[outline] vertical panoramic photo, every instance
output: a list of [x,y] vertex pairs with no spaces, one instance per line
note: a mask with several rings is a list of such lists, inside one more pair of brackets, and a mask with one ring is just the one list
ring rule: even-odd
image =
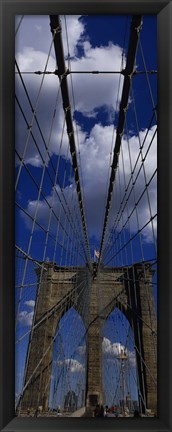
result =
[[157,417],[157,136],[157,16],[123,15],[27,15],[15,17],[15,43],[15,191],[15,407],[16,417],[113,417]]

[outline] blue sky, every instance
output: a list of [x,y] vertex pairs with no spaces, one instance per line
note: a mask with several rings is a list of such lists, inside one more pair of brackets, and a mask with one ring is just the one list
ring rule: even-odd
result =
[[[22,20],[16,36],[16,57],[23,79],[44,134],[44,139],[49,148],[50,160],[46,155],[45,147],[19,76],[16,73],[16,90],[18,101],[16,105],[16,176],[17,180],[16,199],[16,243],[23,250],[36,260],[55,260],[59,264],[69,265],[69,257],[60,246],[55,249],[55,241],[57,220],[56,216],[64,221],[65,213],[59,209],[59,197],[62,202],[68,201],[70,209],[77,207],[77,201],[74,182],[74,174],[68,149],[68,141],[64,121],[61,99],[58,89],[58,78],[54,74],[43,76],[25,72],[44,71],[52,39],[48,16],[25,16]],[[119,74],[74,74],[67,79],[71,97],[73,118],[77,139],[78,158],[82,183],[89,242],[93,260],[95,247],[99,250],[103,223],[108,181],[119,111],[119,105],[123,82],[123,77]],[[113,194],[112,203],[106,237],[106,242],[111,234],[106,261],[108,265],[124,265],[143,260],[155,259],[156,219],[146,225],[141,234],[141,249],[139,236],[133,240],[133,257],[130,247],[123,248],[126,253],[118,253],[129,237],[129,231],[127,223],[121,234],[121,222],[114,225],[114,221],[120,207],[121,197],[125,189],[123,170],[125,165],[125,182],[129,181],[132,163],[133,168],[139,154],[138,131],[141,143],[146,138],[142,154],[138,158],[145,157],[145,173],[143,167],[138,175],[138,165],[134,171],[135,187],[135,198],[131,192],[128,201],[128,211],[125,205],[122,213],[124,225],[129,213],[133,210],[134,200],[138,200],[144,188],[145,176],[149,185],[148,196],[145,192],[138,205],[139,228],[143,227],[150,218],[149,202],[152,216],[156,215],[156,174],[151,178],[156,169],[156,116],[147,132],[153,113],[153,105],[145,72],[133,76],[133,90],[130,94],[129,105],[122,144],[122,150],[116,182],[117,186]],[[131,18],[130,16],[93,16],[70,16],[62,17],[62,32],[67,66],[68,47],[70,52],[70,67],[72,71],[97,70],[119,71],[125,67]],[[24,284],[19,313],[16,339],[29,330],[32,321],[37,283],[33,262],[28,262],[25,276],[23,276],[25,262],[17,250],[16,267],[16,285]],[[157,70],[157,24],[155,16],[144,16],[136,60],[136,70],[144,71],[145,63],[148,70]],[[16,376],[20,376],[20,380],[16,380],[16,393],[20,393],[22,382],[23,360],[25,356],[28,340],[28,335],[16,347]],[[83,265],[85,259],[82,249],[76,257],[77,241],[72,251],[73,238],[71,229],[70,260],[71,265]],[[156,73],[151,73],[148,78],[155,106],[157,99],[157,87]],[[53,72],[56,68],[55,55],[52,45],[46,70]],[[133,213],[130,219],[130,235],[134,236],[138,229],[137,214]],[[104,337],[106,341],[105,348],[115,342],[114,334],[105,328]],[[24,157],[25,164],[20,173],[18,154]],[[49,234],[45,250],[45,233],[40,226],[47,230],[49,220]],[[65,333],[69,325],[65,321],[61,326],[61,334]],[[37,223],[33,230],[32,242],[30,238],[35,213]],[[81,226],[80,214],[76,212],[76,226]],[[63,230],[59,229],[59,243],[63,242]],[[42,192],[40,196],[36,185],[40,184],[42,178]],[[19,104],[24,110],[28,123],[24,120]],[[21,290],[16,289],[16,306]],[[128,138],[130,143],[131,161],[129,161]],[[115,243],[116,252],[112,253],[111,243]],[[70,345],[66,358],[70,357],[72,350]],[[21,17],[16,17],[16,27],[20,22]],[[81,364],[82,359],[78,356],[74,359]],[[58,180],[54,169],[58,165]],[[32,134],[29,133],[28,124],[32,126]],[[79,318],[74,313],[76,326]],[[124,339],[115,341],[124,345]],[[134,102],[137,110],[137,120],[135,115]],[[71,376],[77,373],[74,366]],[[53,206],[51,217],[49,205]],[[66,237],[63,245],[67,245]],[[110,258],[116,254],[118,258]],[[39,152],[34,143],[38,144]],[[152,141],[151,149],[148,144]],[[156,284],[154,292],[156,298]],[[156,274],[153,281],[156,283]],[[131,353],[134,347],[130,346]]]

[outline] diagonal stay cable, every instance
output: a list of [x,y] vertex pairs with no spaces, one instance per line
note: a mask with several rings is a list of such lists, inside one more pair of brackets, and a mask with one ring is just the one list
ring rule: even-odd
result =
[[[82,291],[82,289],[83,281],[79,283],[79,285],[74,286],[70,292],[63,296],[64,297],[60,300],[45,313],[32,327],[32,329],[30,329],[15,342],[15,344],[19,343],[20,341],[32,331],[36,329],[38,327],[58,311],[61,307],[61,306],[65,304],[68,299],[70,300],[74,294],[75,294],[79,287],[80,289],[80,295]],[[85,290],[85,287],[84,288]]]
[[[120,217],[124,211],[127,206],[128,201],[131,194],[133,190],[135,184],[139,176],[140,171],[141,171],[144,160],[142,162],[139,168],[138,167],[139,157],[140,159],[142,149],[143,149],[149,132],[151,128],[152,122],[154,118],[154,113],[153,113],[150,124],[149,125],[139,151],[137,158],[133,167],[132,173],[134,174],[135,171],[135,179],[132,185],[132,176],[130,176],[130,177],[127,184],[125,184],[125,191],[119,207],[118,212],[113,224],[113,232],[118,225]],[[149,151],[155,137],[157,130],[155,130],[154,134],[150,142],[145,154],[144,159],[147,155]],[[104,249],[104,256],[106,256],[107,255],[107,251],[108,245],[110,242],[112,238],[112,233],[110,233],[109,237],[106,243],[106,247]],[[156,170],[149,181],[149,185],[156,173]],[[136,172],[136,168],[138,169],[137,174]],[[131,189],[128,188],[132,187],[131,188]],[[106,251],[106,255],[105,254]]]
[[58,15],[50,15],[50,23],[51,31],[53,35],[54,46],[57,64],[58,69],[58,73],[61,89],[62,98],[63,102],[63,108],[65,112],[66,118],[67,131],[69,140],[70,149],[74,171],[74,175],[75,179],[78,198],[81,215],[86,247],[88,255],[89,263],[91,261],[88,238],[87,231],[83,201],[81,189],[79,173],[76,149],[75,139],[72,119],[68,88],[66,70],[61,32],[61,26],[60,19]]
[[19,30],[19,29],[24,17],[24,15],[22,15],[16,28],[15,32],[15,36],[16,36]]
[[110,208],[113,190],[113,186],[115,179],[118,162],[121,143],[123,132],[126,113],[127,112],[129,96],[131,83],[134,72],[135,65],[135,61],[140,29],[141,31],[142,19],[141,15],[135,15],[132,19],[130,31],[130,35],[126,66],[123,72],[124,76],[124,80],[121,101],[119,114],[118,125],[116,134],[116,138],[113,157],[109,187],[108,191],[107,202],[105,212],[104,223],[103,227],[98,266],[99,268],[100,261],[104,240],[106,230],[107,226],[108,216]]
[[[40,365],[50,349],[52,345],[55,341],[57,337],[58,333],[58,331],[56,331],[54,336],[51,340],[48,346],[43,355],[39,361],[37,365],[30,376],[23,388],[20,394],[18,405],[19,405],[24,393],[31,381],[35,375]],[[81,344],[87,334],[90,327],[99,317],[101,315],[97,315],[89,324],[84,333],[84,334],[79,342],[78,346],[79,345]],[[120,293],[116,296],[116,300],[118,297],[121,293]],[[55,312],[55,309],[54,309],[50,312]],[[36,324],[38,325],[41,323],[39,322]],[[47,317],[43,318],[46,319],[46,318]],[[56,305],[55,307],[57,307]]]
[[[66,304],[66,300],[71,299],[72,297],[75,293],[78,288],[80,288],[80,296],[82,291],[86,287],[82,288],[83,282],[80,282],[79,285],[75,285],[69,293],[68,293],[60,300],[54,305],[36,322],[32,328],[32,330],[34,330],[38,327],[44,322],[45,322],[47,318],[51,318],[61,307],[65,302]],[[113,300],[117,300],[124,291],[124,288],[121,292],[116,295],[115,299],[114,299],[106,306],[100,311],[100,314],[96,315],[96,316],[90,324],[89,322],[89,326],[100,317],[101,318],[103,318],[102,314],[105,313],[106,315],[106,309],[108,309],[110,304],[111,304],[115,301]],[[17,344],[25,337],[30,333],[31,329],[29,329],[26,333],[19,338],[15,343]],[[86,333],[85,334],[87,333],[88,329],[86,329]]]

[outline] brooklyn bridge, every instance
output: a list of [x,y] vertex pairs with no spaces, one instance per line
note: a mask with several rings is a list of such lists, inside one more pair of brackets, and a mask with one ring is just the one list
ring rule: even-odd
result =
[[145,16],[65,16],[52,15],[48,17],[34,16],[17,16],[16,21],[16,58],[15,65],[16,91],[15,140],[16,162],[16,333],[15,337],[16,357],[16,416],[96,416],[102,409],[105,416],[157,416],[157,262],[156,231],[157,205],[156,201],[157,175],[156,149],[157,143],[157,120],[156,19]]

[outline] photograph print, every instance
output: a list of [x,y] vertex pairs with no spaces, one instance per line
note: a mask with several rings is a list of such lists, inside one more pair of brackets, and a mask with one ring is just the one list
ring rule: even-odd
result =
[[115,419],[119,417],[157,417],[157,409],[157,19],[155,15],[40,15],[15,16],[15,297],[15,412],[17,417],[110,417]]

